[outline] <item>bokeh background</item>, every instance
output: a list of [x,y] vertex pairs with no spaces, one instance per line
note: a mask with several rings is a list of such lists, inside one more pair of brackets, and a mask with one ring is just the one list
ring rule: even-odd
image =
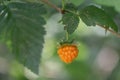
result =
[[[0,80],[120,80],[120,38],[108,32],[105,35],[105,30],[101,28],[98,26],[86,26],[81,20],[77,29],[70,37],[71,39],[75,39],[76,43],[78,45],[79,50],[79,54],[77,58],[70,64],[66,64],[60,60],[59,55],[58,57],[57,50],[58,44],[61,40],[65,38],[65,32],[62,24],[58,23],[61,18],[62,15],[57,12],[57,11],[46,5],[45,5],[48,11],[47,15],[45,15],[46,21],[47,19],[47,24],[44,26],[46,30],[45,42],[44,47],[42,54],[40,58],[41,62],[40,63],[39,75],[37,75],[33,73],[15,60],[13,60],[13,57],[9,51],[9,50],[5,43],[4,43],[1,38],[0,45]],[[81,9],[83,7],[91,4],[96,5],[104,9],[114,20],[118,26],[120,32],[120,0],[68,0],[66,1],[71,2],[73,3]],[[61,6],[61,0],[50,0],[50,1],[58,6]]]

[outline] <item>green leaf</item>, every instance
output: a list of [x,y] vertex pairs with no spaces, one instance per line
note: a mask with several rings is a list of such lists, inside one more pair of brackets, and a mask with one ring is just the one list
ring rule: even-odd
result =
[[41,15],[46,13],[45,9],[42,4],[38,3],[23,3],[16,2],[12,3],[9,3],[7,6],[9,10],[8,11],[10,15],[11,13],[10,19],[7,25],[8,26],[3,26],[6,27],[6,33],[7,39],[10,39],[11,41],[12,52],[18,61],[25,65],[28,68],[33,72],[37,74],[39,72],[40,56],[41,55],[44,41],[44,37],[45,33],[46,33],[44,27],[42,26],[46,24],[46,23],[43,17],[41,17]]
[[71,34],[75,31],[78,26],[79,22],[79,17],[77,15],[70,13],[66,13],[64,14],[63,14],[62,18],[62,22],[65,26],[65,31],[66,29],[68,33]]
[[9,12],[7,7],[3,5],[2,7],[0,4],[0,36],[2,34],[5,29],[4,25],[5,26],[6,26],[9,20],[10,13]]
[[101,4],[107,6],[111,6],[115,8],[119,13],[120,11],[120,7],[119,3],[120,5],[120,0],[92,0],[98,4]]
[[102,5],[102,7],[106,13],[107,12],[112,18],[114,18],[119,14],[115,9],[114,7],[110,7]]
[[0,0],[0,3],[2,3],[6,1],[11,1],[9,0]]
[[77,11],[77,7],[73,4],[71,3],[67,3],[65,6],[65,10],[75,12]]
[[118,32],[118,27],[117,26],[110,16],[103,10],[95,6],[91,5],[89,6],[88,6],[84,8],[80,11],[80,17],[86,25],[91,26],[99,25],[105,27],[107,29],[110,27],[111,28],[115,31]]
[[62,17],[62,20],[61,20],[64,26],[64,29],[67,30],[68,33],[71,34],[75,31],[78,26],[79,22],[79,17],[77,13],[77,8],[74,4],[70,3],[69,3],[65,5],[65,12]]

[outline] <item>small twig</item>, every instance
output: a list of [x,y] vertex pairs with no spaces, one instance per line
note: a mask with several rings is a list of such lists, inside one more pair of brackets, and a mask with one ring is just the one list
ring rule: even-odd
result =
[[[58,12],[63,13],[62,9],[58,7],[50,2],[48,1],[50,0],[40,0],[50,6],[58,11]],[[108,28],[107,30],[113,34],[120,38],[120,34]],[[103,26],[99,25],[100,27],[105,29],[105,30],[107,29]]]
[[[113,34],[120,38],[120,34],[108,28],[107,30]],[[106,28],[100,25],[97,26],[101,26],[99,27],[104,28],[106,31]]]
[[62,11],[60,8],[50,2],[48,1],[50,0],[40,0],[44,3],[45,3],[55,9],[59,12],[61,13]]

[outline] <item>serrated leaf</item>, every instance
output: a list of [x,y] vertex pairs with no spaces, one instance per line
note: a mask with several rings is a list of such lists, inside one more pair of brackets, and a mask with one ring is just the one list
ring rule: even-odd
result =
[[11,15],[9,11],[7,6],[3,5],[1,6],[0,4],[0,35],[3,34],[1,35],[5,35],[5,28],[7,27],[5,27],[7,24],[9,20]]
[[120,5],[120,0],[93,0],[95,3],[108,6],[113,6],[115,9],[116,10],[119,12],[120,12],[120,7],[119,3]]
[[46,23],[43,17],[41,17],[41,14],[45,14],[46,13],[45,9],[42,4],[36,3],[25,3],[13,2],[15,3],[10,3],[6,6],[8,7],[10,12],[11,12],[11,16],[9,21],[6,27],[7,35],[7,37],[9,37],[11,41],[12,52],[17,59],[19,61],[23,64],[29,69],[33,72],[37,74],[39,72],[40,56],[41,55],[44,41],[45,30],[43,26],[43,25],[47,24]]
[[73,4],[71,3],[67,3],[65,6],[65,10],[69,10],[75,12],[77,11],[77,7]]
[[62,22],[65,26],[65,28],[69,34],[71,34],[75,31],[78,26],[79,22],[79,17],[77,15],[70,13],[67,13],[63,14],[62,18]]
[[103,10],[95,6],[91,5],[89,6],[88,6],[84,8],[80,11],[80,17],[86,25],[91,26],[100,25],[106,28],[107,29],[110,27],[111,28],[115,31],[118,32],[118,27],[117,26],[110,16]]
[[29,10],[29,14],[34,15],[38,15],[36,16],[46,13],[46,9],[44,8],[43,4],[35,3],[22,3],[24,2],[16,3],[18,2],[14,2],[12,3],[9,5],[8,5],[13,11],[17,10],[21,12],[28,13]]
[[67,3],[65,6],[65,12],[62,17],[62,20],[61,20],[64,26],[65,30],[67,30],[68,33],[71,34],[75,31],[78,26],[79,22],[79,16],[77,14],[77,8],[74,4],[70,3]]

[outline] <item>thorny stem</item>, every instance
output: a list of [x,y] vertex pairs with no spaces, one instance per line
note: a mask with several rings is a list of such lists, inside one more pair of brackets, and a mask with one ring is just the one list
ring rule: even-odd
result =
[[[113,34],[120,38],[120,34],[108,28],[107,30]],[[98,25],[99,26],[102,28],[104,28],[106,31],[106,28],[104,26]]]
[[[41,0],[42,2],[50,6],[55,9],[59,12],[62,13],[62,9],[58,7],[50,2],[48,1],[50,0]],[[120,38],[120,34],[108,28],[107,30],[113,34]],[[105,29],[105,30],[107,29],[103,26],[99,25],[100,27]]]

